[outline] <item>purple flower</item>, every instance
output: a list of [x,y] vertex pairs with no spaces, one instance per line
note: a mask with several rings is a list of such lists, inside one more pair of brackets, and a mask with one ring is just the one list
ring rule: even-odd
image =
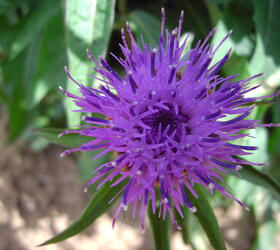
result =
[[250,103],[279,94],[278,92],[269,96],[250,98],[244,95],[257,87],[249,87],[249,81],[260,75],[256,75],[246,80],[234,80],[236,76],[223,77],[218,73],[230,56],[230,50],[217,64],[211,65],[212,57],[232,32],[229,32],[216,48],[207,43],[216,30],[211,31],[203,42],[199,41],[194,48],[183,54],[187,38],[181,46],[179,42],[183,18],[183,11],[180,17],[178,27],[164,36],[165,15],[162,9],[162,24],[158,48],[152,48],[143,41],[143,50],[138,46],[128,24],[127,26],[128,40],[122,30],[123,45],[120,45],[125,58],[119,58],[113,55],[123,68],[125,73],[123,78],[112,69],[104,59],[95,60],[88,51],[89,56],[96,64],[95,71],[101,75],[99,89],[87,87],[75,81],[66,69],[67,75],[79,86],[81,96],[76,96],[62,89],[66,96],[73,98],[80,111],[86,113],[101,113],[104,119],[86,115],[83,120],[89,125],[79,130],[68,130],[61,134],[77,133],[94,138],[77,148],[66,150],[62,155],[77,151],[103,150],[97,157],[109,152],[115,152],[115,159],[97,168],[95,177],[88,182],[87,188],[95,182],[99,182],[98,188],[120,175],[118,180],[111,184],[112,188],[127,178],[128,181],[121,193],[122,198],[117,210],[113,224],[121,211],[126,210],[132,204],[134,217],[138,206],[141,226],[144,230],[145,212],[150,201],[154,214],[156,210],[156,189],[159,188],[160,196],[160,216],[164,219],[169,212],[173,224],[177,225],[173,215],[173,205],[183,217],[181,208],[186,205],[192,213],[196,210],[185,191],[187,188],[193,196],[198,197],[193,187],[196,182],[202,185],[212,194],[216,190],[226,197],[232,198],[245,208],[247,207],[233,196],[223,184],[223,180],[219,173],[226,173],[230,170],[236,172],[245,164],[259,165],[237,158],[258,148],[252,146],[238,145],[233,141],[249,136],[242,131],[262,126],[274,126],[256,123],[259,121],[246,119],[254,107]]

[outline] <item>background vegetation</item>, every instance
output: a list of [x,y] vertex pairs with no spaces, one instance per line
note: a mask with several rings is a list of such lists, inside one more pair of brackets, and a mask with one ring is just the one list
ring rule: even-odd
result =
[[[68,80],[62,68],[67,65],[72,75],[78,80],[87,85],[95,85],[86,74],[95,74],[90,69],[94,66],[86,55],[86,48],[90,49],[94,56],[102,56],[107,58],[109,62],[118,72],[122,73],[119,66],[108,53],[108,51],[121,55],[118,45],[120,41],[120,30],[128,20],[131,26],[138,41],[141,35],[153,46],[157,46],[160,29],[160,8],[164,7],[166,11],[168,29],[175,27],[181,10],[185,11],[183,33],[191,34],[192,44],[205,37],[213,27],[217,27],[217,31],[212,40],[213,45],[223,38],[229,30],[233,30],[233,34],[215,57],[219,60],[232,46],[233,50],[231,58],[222,71],[223,75],[240,73],[239,78],[245,78],[261,72],[265,74],[257,81],[263,85],[255,95],[270,93],[280,88],[280,18],[280,0],[202,0],[198,1],[184,0],[116,0],[85,0],[81,1],[69,0],[60,1],[54,0],[0,0],[0,111],[8,118],[7,141],[1,140],[1,147],[22,140],[35,152],[43,151],[54,141],[68,147],[79,144],[81,138],[67,136],[63,138],[56,137],[61,129],[81,124],[81,115],[73,112],[74,105],[65,99],[57,86],[62,86],[75,93],[75,85]],[[243,178],[229,177],[227,181],[233,188],[232,192],[249,206],[255,219],[254,238],[250,249],[270,249],[274,244],[274,237],[279,227],[276,222],[275,215],[279,210],[280,190],[278,184],[280,180],[280,128],[257,128],[253,137],[244,142],[251,145],[256,145],[260,148],[256,153],[247,157],[250,161],[269,162],[268,166],[255,171],[251,166],[241,174]],[[279,98],[263,103],[259,103],[252,117],[268,123],[280,123],[280,107]],[[107,209],[108,189],[95,194],[89,204],[88,211],[80,221],[90,224]],[[211,243],[217,249],[225,249],[213,215],[208,211],[197,216]],[[201,229],[193,216],[186,216],[185,220],[181,222],[183,227],[182,234],[184,241],[201,250],[201,240],[195,236],[200,235]],[[91,171],[109,156],[94,162],[90,160],[96,152],[75,154],[82,180],[86,182],[91,177]],[[79,232],[84,227],[78,222],[53,241],[61,240]],[[208,200],[212,206],[230,207],[231,202],[217,197],[217,201]],[[158,247],[166,238],[167,231],[161,230],[162,235],[155,237]],[[161,221],[152,221],[152,226],[161,228]],[[200,209],[210,209],[208,202]],[[191,224],[192,232],[186,230]],[[164,244],[166,250],[169,244]],[[98,203],[98,208],[94,207]]]

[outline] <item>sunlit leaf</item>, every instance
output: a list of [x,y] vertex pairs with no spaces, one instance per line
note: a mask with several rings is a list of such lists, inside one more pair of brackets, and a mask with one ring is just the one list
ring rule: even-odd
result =
[[259,186],[261,186],[267,189],[280,201],[280,185],[270,176],[262,172],[257,170],[251,166],[245,166],[240,170],[239,170],[241,177],[241,178],[246,180],[250,182]]
[[266,196],[268,195],[264,194],[265,197],[261,197],[258,201],[259,202],[255,205],[255,209],[254,211],[258,219],[256,222],[257,224],[255,228],[256,228],[256,235],[254,243],[255,248],[252,249],[273,249],[276,243],[276,238],[279,231],[280,227],[275,219],[279,210],[280,206],[280,204],[276,202],[277,201],[271,199],[271,196]]
[[260,224],[258,228],[258,237],[256,237],[256,242],[254,243],[258,246],[257,249],[272,249],[276,246],[275,244],[276,239],[275,239],[277,234],[279,231],[279,226],[273,217],[269,220],[267,220]]
[[243,156],[243,158],[249,161],[259,163],[263,163],[268,162],[269,158],[268,157],[267,147],[268,137],[268,133],[267,129],[260,127],[250,131],[250,133],[251,137],[247,137],[241,140],[242,141],[242,145],[254,146],[258,147],[258,150],[252,152],[252,154],[246,155]]
[[192,48],[192,44],[194,39],[194,34],[190,32],[186,33],[185,33],[181,36],[180,41],[180,45],[182,45],[187,37],[187,41],[185,47],[184,46],[184,51],[182,53],[182,57]]
[[[96,55],[104,55],[107,47],[108,41],[112,26],[115,2],[114,0],[91,0],[83,2],[72,0],[65,0],[65,15],[66,37],[69,72],[74,76],[75,80],[86,85],[92,85],[87,74],[90,72],[91,65],[89,60],[86,55],[86,49],[94,50]],[[74,103],[71,100],[67,99],[65,100],[68,125],[72,127],[81,123],[81,113],[71,111],[76,108]],[[78,87],[68,78],[67,90],[75,94],[78,94]]]
[[101,56],[105,57],[111,33],[112,27],[114,20],[114,16],[115,0],[97,0],[96,13],[93,30],[94,30],[93,38],[92,53],[95,57]]

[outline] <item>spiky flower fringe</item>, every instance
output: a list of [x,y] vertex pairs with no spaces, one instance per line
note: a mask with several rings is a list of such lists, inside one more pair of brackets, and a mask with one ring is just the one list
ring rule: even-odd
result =
[[[208,189],[211,194],[216,190],[226,197],[232,198],[244,208],[248,208],[233,196],[224,185],[220,173],[226,173],[230,170],[236,172],[245,164],[260,165],[237,158],[257,149],[255,146],[237,145],[234,141],[250,135],[241,131],[263,126],[275,126],[271,124],[257,124],[258,121],[246,119],[255,107],[249,104],[265,98],[276,96],[279,92],[263,97],[248,98],[244,95],[260,86],[249,87],[249,81],[260,75],[256,75],[248,79],[236,81],[234,76],[223,77],[218,73],[230,56],[230,51],[217,63],[211,64],[213,56],[231,33],[230,31],[217,47],[213,48],[208,42],[216,29],[212,30],[203,42],[199,41],[194,48],[183,54],[188,38],[181,44],[179,43],[183,18],[183,11],[180,17],[178,27],[171,32],[164,35],[165,14],[162,9],[162,24],[158,48],[153,48],[142,41],[143,50],[137,45],[129,25],[125,26],[130,37],[126,39],[124,30],[122,30],[123,45],[120,45],[124,58],[113,55],[123,68],[125,73],[123,78],[111,68],[102,57],[97,62],[88,50],[89,57],[96,65],[95,71],[104,78],[98,79],[100,83],[99,89],[87,87],[75,81],[66,69],[67,76],[79,86],[81,96],[74,95],[61,88],[66,96],[72,98],[82,113],[101,113],[105,119],[87,116],[83,119],[88,125],[79,130],[68,130],[61,134],[78,133],[83,136],[94,137],[91,141],[76,148],[66,150],[62,155],[77,151],[103,150],[96,158],[111,151],[116,152],[116,158],[97,168],[95,176],[88,183],[86,188],[99,181],[97,189],[118,175],[121,177],[112,184],[112,188],[127,178],[128,182],[121,192],[122,198],[115,215],[113,224],[121,211],[126,211],[129,204],[133,205],[133,216],[135,216],[137,207],[140,207],[139,214],[143,231],[147,206],[150,200],[154,214],[156,210],[156,187],[160,190],[160,216],[164,219],[169,212],[173,224],[178,227],[173,214],[173,205],[182,217],[182,207],[187,206],[191,212],[197,211],[184,190],[188,189],[193,196],[198,197],[193,187],[196,182]],[[236,115],[225,120],[230,115]]]

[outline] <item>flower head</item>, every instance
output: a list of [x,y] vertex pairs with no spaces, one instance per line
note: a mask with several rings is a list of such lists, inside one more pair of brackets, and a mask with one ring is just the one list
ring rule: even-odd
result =
[[73,98],[77,106],[81,108],[80,112],[89,113],[99,113],[103,115],[104,119],[86,115],[83,119],[88,125],[79,130],[68,130],[62,134],[77,133],[94,138],[77,148],[66,150],[63,155],[76,151],[87,151],[102,149],[101,155],[111,151],[115,153],[115,159],[97,168],[95,176],[88,182],[87,187],[95,182],[99,182],[98,188],[115,177],[121,176],[116,182],[112,183],[112,187],[127,179],[128,181],[121,193],[122,198],[116,213],[114,221],[122,210],[127,210],[129,204],[133,205],[135,215],[136,207],[140,206],[139,215],[143,229],[147,205],[150,200],[154,213],[156,206],[156,188],[160,193],[161,217],[165,217],[169,212],[172,222],[176,225],[173,213],[173,205],[182,216],[181,206],[187,206],[192,213],[196,210],[185,191],[187,188],[193,196],[198,197],[192,185],[198,183],[206,188],[212,195],[215,190],[219,192],[225,197],[230,197],[246,208],[244,204],[237,200],[222,184],[223,180],[219,173],[226,173],[230,170],[236,172],[241,168],[242,164],[254,164],[236,157],[244,155],[257,148],[253,146],[237,145],[234,140],[249,136],[241,130],[253,129],[259,126],[271,126],[258,124],[256,120],[245,119],[251,113],[253,106],[249,104],[258,100],[278,94],[262,97],[250,98],[244,95],[259,86],[249,87],[249,81],[260,75],[256,75],[246,80],[235,80],[235,76],[223,77],[218,73],[230,56],[230,51],[220,60],[216,64],[211,64],[213,57],[218,49],[231,33],[230,31],[217,47],[213,47],[207,42],[216,30],[211,31],[203,42],[198,42],[194,48],[183,54],[187,39],[181,45],[179,41],[184,13],[181,14],[178,27],[171,32],[164,33],[164,26],[165,16],[162,10],[162,25],[158,48],[152,48],[143,41],[143,49],[138,46],[128,24],[126,28],[130,38],[125,39],[125,34],[122,30],[123,45],[120,45],[125,58],[118,58],[113,55],[123,68],[125,73],[123,78],[112,69],[104,59],[95,60],[88,51],[89,56],[96,64],[95,71],[101,75],[100,84],[98,89],[87,87],[75,81],[67,70],[68,75],[79,87],[81,96],[76,96],[62,89],[66,96]]

